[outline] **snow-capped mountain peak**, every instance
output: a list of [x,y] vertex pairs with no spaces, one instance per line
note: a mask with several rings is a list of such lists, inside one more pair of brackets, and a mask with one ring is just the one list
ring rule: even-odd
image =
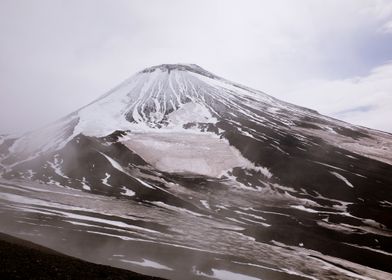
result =
[[[331,135],[330,131],[338,137],[345,137],[348,132],[360,135],[367,132],[362,129],[321,115],[315,111],[287,103],[276,99],[264,93],[224,79],[213,74],[195,64],[163,64],[147,68],[137,73],[110,91],[84,107],[42,130],[24,135],[14,143],[11,149],[14,153],[23,154],[17,157],[31,158],[31,154],[38,154],[43,151],[60,149],[79,134],[92,137],[105,137],[116,131],[146,132],[158,129],[162,132],[167,131],[197,132],[212,133],[216,135],[222,135],[234,129],[241,135],[255,139],[269,139],[268,134],[260,133],[255,133],[254,126],[260,126],[280,134],[294,129],[301,133],[307,128],[307,132],[314,135],[324,134]],[[349,148],[356,150],[362,149],[354,146]],[[27,152],[25,143],[29,143]]]
[[[194,64],[163,64],[148,68],[133,76],[94,102],[76,112],[71,118],[77,119],[78,124],[75,129],[75,135],[82,133],[86,135],[101,137],[107,135],[116,130],[127,130],[147,128],[160,128],[179,124],[186,125],[185,120],[179,121],[179,115],[184,116],[191,123],[210,123],[220,118],[225,118],[226,113],[237,114],[247,114],[254,119],[259,118],[247,108],[255,101],[263,102],[271,113],[282,108],[291,107],[261,92],[249,89],[216,76]],[[173,121],[169,115],[179,110],[176,114]],[[188,116],[197,118],[192,121]]]

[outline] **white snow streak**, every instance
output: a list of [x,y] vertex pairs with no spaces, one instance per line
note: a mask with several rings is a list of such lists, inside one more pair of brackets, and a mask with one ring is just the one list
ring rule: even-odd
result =
[[330,171],[330,173],[337,177],[339,179],[346,183],[346,185],[352,188],[354,188],[354,187],[345,177],[338,173],[333,171]]
[[111,187],[110,183],[109,185],[108,183],[108,179],[112,176],[108,173],[105,173],[105,177],[106,178],[102,179],[102,182],[103,184],[108,186]]
[[174,270],[171,268],[156,262],[150,260],[144,259],[140,262],[136,261],[132,261],[124,259],[119,260],[126,263],[129,263],[141,266],[154,268],[157,269],[170,270]]
[[122,187],[122,190],[125,192],[121,193],[125,196],[133,197],[135,194],[135,192],[125,187]]

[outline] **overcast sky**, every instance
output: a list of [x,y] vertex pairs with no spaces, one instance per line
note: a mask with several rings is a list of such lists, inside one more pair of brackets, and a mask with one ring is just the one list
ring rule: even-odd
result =
[[195,63],[218,75],[260,90],[284,100],[315,109],[322,113],[361,125],[392,132],[392,0],[257,0],[253,1],[175,0],[138,1],[88,0],[0,0],[0,132],[11,132],[30,129],[58,118],[84,105],[138,71],[146,67],[163,63]]

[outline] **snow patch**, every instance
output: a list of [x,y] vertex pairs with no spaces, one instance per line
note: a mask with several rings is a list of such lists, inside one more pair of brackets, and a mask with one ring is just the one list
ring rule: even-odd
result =
[[211,209],[207,200],[200,200],[200,201],[205,208],[210,209]]
[[153,201],[151,203],[157,206],[170,210],[178,212],[181,212],[193,215],[194,216],[201,217],[206,216],[186,209],[170,205],[167,204],[159,201]]
[[170,124],[178,126],[181,126],[188,123],[216,123],[217,119],[211,115],[210,111],[206,107],[199,103],[191,102],[184,104],[182,104],[180,108],[173,112],[168,115],[168,119]]
[[196,275],[222,280],[263,280],[260,278],[258,278],[250,276],[244,274],[236,273],[230,271],[219,269],[212,269],[213,274],[211,275],[196,271],[195,272]]
[[122,187],[122,190],[125,192],[121,193],[125,196],[131,197],[135,196],[136,193],[133,191],[125,187]]
[[86,179],[87,178],[83,177],[82,182],[82,188],[87,191],[91,191],[91,187],[87,184]]
[[330,171],[330,173],[337,177],[339,179],[346,183],[346,185],[352,188],[354,188],[354,187],[345,177],[338,173],[333,171]]
[[176,132],[136,133],[128,136],[124,141],[124,145],[139,155],[147,162],[162,171],[173,173],[187,173],[219,178],[232,169],[236,167],[240,167],[254,169],[264,174],[268,177],[272,176],[266,168],[260,167],[255,167],[249,160],[245,159],[239,151],[229,144],[227,140],[218,138],[214,133],[194,133],[186,132],[182,133]]
[[109,183],[108,185],[108,179],[112,176],[108,173],[105,173],[105,177],[106,178],[102,179],[102,183],[107,186],[112,187]]
[[122,262],[129,263],[145,267],[149,267],[162,270],[174,270],[171,268],[161,264],[147,259],[142,259],[144,260],[140,262],[136,261],[132,261],[124,259],[119,260]]
[[308,208],[302,205],[290,205],[291,208],[293,208],[307,212],[312,213],[319,213],[319,211],[314,210],[310,208]]

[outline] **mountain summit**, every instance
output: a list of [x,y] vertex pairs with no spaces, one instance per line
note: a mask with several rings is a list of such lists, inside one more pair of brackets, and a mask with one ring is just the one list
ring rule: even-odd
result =
[[[287,103],[261,92],[219,77],[194,64],[163,64],[142,70],[93,102],[43,129],[15,138],[4,136],[0,139],[0,172],[2,179],[35,182],[84,191],[90,195],[102,195],[126,200],[150,211],[167,211],[191,216],[198,225],[214,224],[211,234],[214,240],[200,240],[200,233],[181,224],[164,224],[170,228],[163,236],[153,234],[147,238],[168,243],[167,237],[173,234],[179,239],[177,246],[189,246],[194,241],[199,250],[209,250],[226,256],[228,260],[263,264],[288,277],[275,279],[301,279],[310,275],[318,279],[349,279],[353,275],[361,275],[381,279],[392,271],[390,266],[392,241],[392,215],[386,214],[391,208],[392,136],[386,133],[352,125],[320,114],[313,110]],[[206,275],[198,265],[186,272],[170,272],[165,276],[180,279],[179,275]],[[211,243],[218,244],[228,249],[216,249]],[[239,240],[230,235],[234,231]]]

